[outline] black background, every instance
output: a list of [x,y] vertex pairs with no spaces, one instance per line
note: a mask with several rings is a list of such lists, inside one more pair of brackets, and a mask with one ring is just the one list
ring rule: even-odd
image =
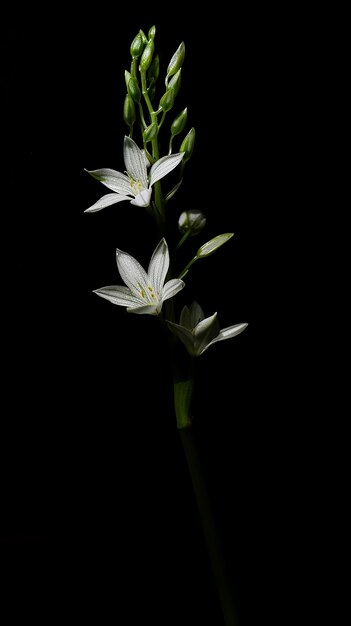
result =
[[147,214],[125,202],[91,215],[82,212],[105,192],[84,170],[106,167],[122,170],[124,71],[130,64],[129,45],[138,30],[157,26],[156,44],[163,72],[181,40],[186,43],[182,88],[174,112],[188,106],[188,125],[197,128],[195,152],[187,167],[184,185],[170,206],[174,225],[181,210],[200,207],[208,218],[205,232],[189,248],[221,232],[234,231],[235,237],[214,256],[195,265],[184,292],[176,296],[178,305],[198,299],[208,316],[217,310],[222,328],[245,320],[250,326],[240,337],[213,347],[199,360],[193,430],[207,479],[242,626],[261,622],[287,624],[306,591],[299,577],[300,539],[308,531],[306,491],[296,495],[307,446],[297,405],[298,390],[306,384],[303,376],[291,379],[292,310],[296,304],[285,290],[292,271],[286,255],[295,200],[293,141],[298,106],[291,49],[291,16],[234,7],[231,20],[221,8],[201,14],[176,5],[151,11],[122,8],[77,12],[54,9],[49,16],[39,11],[8,18],[3,41],[5,104],[3,239],[7,285],[4,309],[4,396],[1,536],[3,549],[9,553],[8,586],[21,590],[32,611],[46,622],[69,611],[77,618],[101,622],[136,623],[149,617],[154,624],[221,624],[221,618],[183,453],[173,418],[167,353],[154,318],[132,316],[93,295],[93,288],[120,282],[115,262],[115,247],[127,250],[146,266],[159,238]]

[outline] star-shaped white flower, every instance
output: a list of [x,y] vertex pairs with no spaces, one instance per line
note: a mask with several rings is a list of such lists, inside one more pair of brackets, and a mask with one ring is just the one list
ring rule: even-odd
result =
[[214,313],[211,317],[205,318],[204,314],[200,306],[197,302],[193,302],[190,309],[186,306],[183,307],[180,317],[180,325],[169,321],[167,323],[171,331],[182,341],[190,355],[195,356],[200,356],[210,346],[217,342],[234,337],[241,333],[249,324],[243,323],[234,325],[221,330],[217,318],[217,313]]
[[88,208],[85,212],[95,212],[113,204],[123,201],[129,201],[134,205],[144,207],[149,206],[152,192],[152,186],[175,168],[181,161],[184,155],[183,152],[165,156],[161,158],[153,164],[150,170],[149,177],[147,170],[147,160],[144,153],[130,137],[124,137],[124,158],[126,170],[126,174],[111,169],[105,168],[91,171],[85,170],[92,176],[101,182],[114,192],[102,196],[95,204]]
[[118,270],[126,286],[108,286],[94,291],[97,295],[108,300],[114,304],[127,307],[127,311],[135,313],[157,315],[161,312],[163,302],[172,297],[184,287],[185,283],[179,279],[172,279],[165,283],[170,261],[168,247],[164,237],[157,246],[151,258],[147,273],[135,258],[117,248],[116,254]]

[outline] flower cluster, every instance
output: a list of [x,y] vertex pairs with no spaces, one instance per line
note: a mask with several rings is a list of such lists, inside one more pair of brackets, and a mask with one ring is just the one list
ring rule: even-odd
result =
[[[190,128],[178,145],[178,150],[173,153],[173,145],[186,130],[188,113],[186,107],[169,122],[168,154],[164,154],[162,135],[167,125],[166,118],[173,109],[181,86],[181,74],[185,56],[185,45],[181,43],[169,62],[162,91],[158,87],[160,60],[155,51],[155,38],[156,30],[153,25],[147,36],[140,30],[133,40],[130,48],[131,58],[130,70],[125,71],[126,94],[123,107],[123,118],[130,131],[123,141],[124,172],[106,168],[86,171],[110,190],[87,209],[86,213],[94,213],[119,202],[129,202],[136,207],[145,208],[155,221],[159,234],[159,242],[152,255],[147,270],[131,255],[117,248],[116,253],[117,267],[124,285],[113,285],[96,289],[95,293],[113,304],[125,307],[127,312],[160,316],[165,319],[165,325],[174,341],[179,340],[191,358],[201,356],[212,344],[237,336],[247,327],[247,323],[238,323],[221,330],[216,313],[207,318],[196,300],[189,306],[182,306],[178,324],[173,314],[169,317],[163,312],[163,303],[173,297],[185,287],[184,279],[195,262],[212,254],[232,237],[234,233],[222,233],[211,238],[200,246],[182,271],[175,272],[175,255],[171,258],[165,235],[168,224],[168,203],[176,194],[183,182],[185,167],[193,153],[195,141],[195,128]],[[187,245],[207,227],[207,220],[202,211],[194,208],[180,212],[178,222],[181,237],[175,250]],[[175,384],[175,404],[178,427],[190,426],[191,420],[188,414],[190,391],[193,381],[177,382]],[[172,187],[166,194],[162,187],[163,179],[174,171],[170,178],[176,177]],[[140,142],[133,140],[134,132],[139,132]]]

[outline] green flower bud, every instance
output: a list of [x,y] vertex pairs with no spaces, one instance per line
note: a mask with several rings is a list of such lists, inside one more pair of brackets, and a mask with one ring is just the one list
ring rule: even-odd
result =
[[189,160],[192,154],[194,148],[195,140],[195,129],[193,126],[184,139],[180,147],[180,152],[185,152],[182,163],[184,163]]
[[131,127],[134,123],[136,118],[134,102],[129,94],[127,94],[125,98],[123,112],[123,117],[126,124]]
[[179,69],[176,73],[171,79],[168,84],[168,88],[172,88],[174,91],[175,98],[178,94],[180,89],[181,81],[181,69]]
[[154,51],[154,43],[153,39],[149,39],[149,40],[145,48],[141,57],[140,64],[140,70],[143,71],[147,71],[151,64]]
[[157,54],[154,58],[148,70],[148,74],[147,75],[149,80],[153,80],[155,83],[159,75],[159,68],[160,64],[159,59],[159,55]]
[[157,136],[158,130],[158,123],[154,122],[144,130],[143,135],[143,139],[144,143],[147,143],[151,141]]
[[172,136],[176,136],[177,135],[183,131],[187,120],[187,108],[186,108],[176,117],[171,126],[171,132]]
[[141,92],[139,87],[137,78],[131,76],[128,82],[127,87],[128,92],[131,97],[132,97],[133,101],[139,103],[141,98]]
[[154,24],[149,30],[148,35],[149,39],[154,39],[156,32],[156,28]]
[[206,218],[200,210],[194,209],[182,212],[180,216],[178,221],[178,225],[180,232],[184,233],[189,230],[189,236],[193,236],[197,234],[205,227],[206,223]]
[[125,80],[127,90],[128,88],[128,83],[131,77],[131,73],[129,71],[125,70]]
[[174,104],[174,90],[172,89],[168,89],[162,97],[159,103],[159,107],[161,107],[165,113],[170,110],[171,110]]
[[225,233],[215,237],[200,247],[196,254],[196,258],[201,258],[209,256],[230,239],[235,233]]
[[134,58],[138,58],[142,53],[144,45],[143,40],[143,38],[141,32],[139,32],[134,39],[131,45],[130,50],[131,56]]
[[185,55],[185,46],[183,41],[179,46],[175,53],[173,55],[167,69],[167,76],[169,77],[173,75],[180,69],[183,64]]
[[148,90],[148,94],[151,101],[153,100],[156,92],[156,88],[155,85],[152,85]]
[[141,29],[139,32],[142,38],[143,45],[146,45],[148,42],[148,40],[145,34]]

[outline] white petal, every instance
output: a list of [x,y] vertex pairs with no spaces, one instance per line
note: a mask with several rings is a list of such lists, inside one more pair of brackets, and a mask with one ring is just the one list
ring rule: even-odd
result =
[[217,313],[213,313],[215,314],[203,320],[198,323],[194,330],[195,346],[196,353],[200,355],[205,349],[212,341],[213,339],[217,337],[220,331],[219,324],[217,318]]
[[191,356],[192,355],[195,355],[194,343],[194,339],[192,333],[186,328],[180,325],[167,321],[167,324],[169,328],[182,342]]
[[124,283],[128,286],[134,296],[135,296],[145,303],[151,302],[151,297],[149,289],[150,286],[148,277],[144,269],[136,259],[130,255],[118,249],[117,249],[116,253],[118,270]]
[[190,317],[191,329],[194,329],[197,325],[197,324],[203,320],[204,320],[205,316],[203,311],[200,305],[195,301],[191,304],[190,309]]
[[156,248],[151,258],[148,269],[148,275],[153,286],[157,294],[161,294],[162,289],[165,281],[169,266],[170,259],[169,258],[169,253],[168,246],[164,237],[159,243]]
[[110,193],[112,194],[107,194],[103,196],[93,205],[83,212],[94,212],[99,211],[106,207],[119,202],[124,201],[129,201],[132,199],[128,196],[124,195],[115,193]]
[[136,181],[141,181],[144,187],[147,187],[147,171],[145,162],[145,158],[142,152],[134,141],[130,137],[125,136],[124,141],[124,158],[126,169],[129,175]]
[[220,341],[234,337],[243,332],[248,325],[247,323],[240,323],[242,324],[237,324],[226,328],[221,330],[218,336],[213,339],[204,349],[203,352],[211,345],[219,341]]
[[189,330],[192,331],[193,327],[191,323],[191,320],[189,308],[185,305],[182,310],[180,316],[180,325]]
[[162,300],[164,301],[172,297],[185,287],[185,282],[179,279],[172,279],[166,283],[163,288],[162,295]]
[[127,312],[135,313],[137,314],[141,314],[158,315],[160,312],[162,307],[160,303],[156,304],[158,305],[147,305],[132,307],[127,309]]
[[85,170],[93,177],[98,180],[107,187],[113,191],[120,194],[128,195],[129,194],[133,196],[129,178],[126,175],[111,169],[107,168],[101,168],[103,169],[93,170],[94,171]]
[[131,291],[127,287],[121,286],[107,286],[96,290],[93,292],[105,299],[106,299],[114,304],[127,307],[135,306],[139,306],[141,302],[139,299],[132,295]]
[[151,167],[150,174],[150,187],[156,182],[165,176],[175,168],[181,161],[184,155],[184,152],[166,156],[160,159]]
[[149,207],[152,190],[150,189],[143,189],[132,201],[131,199],[131,204],[142,207],[147,207],[148,205]]
[[141,151],[143,155],[144,161],[147,168],[149,168],[151,164],[148,158],[144,149],[141,150]]

